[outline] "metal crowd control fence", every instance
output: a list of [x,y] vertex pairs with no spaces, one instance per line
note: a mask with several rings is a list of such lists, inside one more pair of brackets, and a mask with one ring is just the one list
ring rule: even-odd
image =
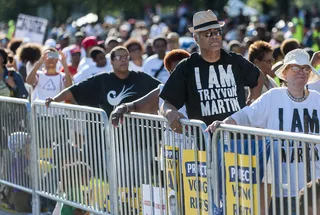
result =
[[55,201],[59,202],[96,214],[117,214],[117,196],[112,194],[115,188],[113,175],[115,171],[113,161],[113,156],[110,152],[109,129],[107,115],[102,109],[73,105],[57,103],[52,103],[49,108],[45,107],[44,102],[37,101],[32,104],[33,111],[34,133],[36,156],[38,164],[36,179],[37,183],[35,188],[37,194]]
[[[208,178],[211,189],[209,191],[209,202],[213,202],[210,215],[216,212],[223,214],[319,214],[320,196],[320,186],[318,178],[320,178],[320,140],[319,136],[270,130],[228,125],[221,125],[214,134],[212,139],[212,143],[207,151]],[[314,127],[316,130],[320,127]]]
[[[35,157],[32,155],[31,132],[31,106],[27,100],[0,96],[0,201],[5,202],[14,206],[17,211],[25,209],[31,212],[32,208],[28,205],[21,202],[17,202],[18,196],[20,200],[27,199],[35,193],[33,191],[34,183],[32,176],[35,170],[31,167],[37,162],[31,158]],[[34,198],[32,206],[34,211],[37,207],[37,198]]]
[[119,214],[146,214],[150,215],[163,214],[203,214],[208,211],[209,204],[207,194],[207,188],[206,156],[205,149],[209,143],[209,135],[203,131],[207,127],[203,122],[195,120],[181,120],[183,127],[183,135],[175,133],[170,129],[166,119],[156,115],[132,113],[124,116],[123,124],[116,128],[111,125],[112,140],[116,157],[117,181],[119,200]]

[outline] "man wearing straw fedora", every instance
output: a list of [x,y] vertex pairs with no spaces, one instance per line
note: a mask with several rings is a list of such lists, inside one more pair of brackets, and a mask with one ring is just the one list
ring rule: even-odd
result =
[[203,121],[208,125],[213,121],[219,119],[223,119],[238,111],[246,105],[246,101],[244,87],[247,86],[251,89],[247,101],[250,103],[260,96],[263,83],[259,69],[241,56],[232,52],[229,53],[222,49],[222,28],[226,23],[218,21],[216,16],[211,10],[196,12],[193,17],[193,27],[188,28],[193,35],[196,42],[200,49],[200,53],[194,53],[188,58],[180,62],[177,66],[159,96],[165,100],[160,112],[167,118],[172,129],[181,134],[182,128],[179,119],[185,117],[177,111],[185,104],[189,119],[198,119]]

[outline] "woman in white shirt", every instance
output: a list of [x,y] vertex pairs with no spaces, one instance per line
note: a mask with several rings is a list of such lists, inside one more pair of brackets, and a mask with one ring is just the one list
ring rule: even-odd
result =
[[[44,100],[48,97],[53,97],[59,93],[64,89],[72,85],[72,77],[70,73],[66,62],[66,58],[64,54],[60,50],[60,52],[53,48],[48,48],[44,53],[39,60],[35,65],[30,74],[26,77],[26,82],[32,86],[33,86],[32,101],[37,99]],[[60,56],[60,60],[64,68],[65,73],[60,73],[62,72],[56,70],[56,65],[59,60],[59,54]],[[39,70],[43,63],[45,67],[43,70]]]
[[[207,131],[214,132],[221,123],[248,126],[277,130],[313,134],[319,134],[320,104],[320,94],[315,91],[306,89],[306,85],[320,80],[319,74],[310,63],[308,53],[302,49],[295,49],[285,55],[284,64],[274,73],[281,79],[287,82],[287,87],[271,89],[260,97],[249,106],[244,108],[222,121],[216,121],[207,127]],[[275,140],[273,149],[275,159],[274,163],[275,173],[275,177],[271,180],[275,182],[275,189],[276,203],[275,201],[277,214],[280,214],[280,198],[281,188],[283,193],[284,209],[284,214],[288,214],[289,209],[288,204],[290,197],[292,204],[290,207],[293,215],[297,209],[294,205],[295,199],[298,195],[296,191],[296,186],[300,190],[307,182],[304,180],[305,164],[302,159],[294,158],[294,153],[292,153],[295,147],[290,144],[290,146],[286,145],[282,146],[282,151],[279,151],[278,146],[279,142]],[[283,189],[282,185],[279,181],[280,176],[278,171],[282,171],[282,183],[288,185],[288,177],[291,183],[291,195],[289,196],[288,189]],[[320,177],[320,159],[314,161],[316,178]],[[282,154],[290,153],[290,158],[288,161],[285,159],[280,160]],[[319,157],[318,151],[320,150],[320,146],[315,146],[315,156]],[[297,147],[300,152],[305,144],[298,144]],[[298,185],[295,178],[298,172]],[[288,146],[290,152],[286,151]]]

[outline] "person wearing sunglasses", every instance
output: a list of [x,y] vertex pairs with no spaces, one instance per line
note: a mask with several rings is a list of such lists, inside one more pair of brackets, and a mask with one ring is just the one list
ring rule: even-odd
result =
[[218,20],[215,14],[211,10],[196,12],[193,17],[193,27],[188,28],[193,35],[196,42],[200,49],[200,53],[194,53],[188,58],[180,63],[176,68],[166,83],[160,96],[165,102],[161,109],[161,114],[167,118],[172,129],[178,133],[182,133],[182,127],[179,121],[182,117],[178,110],[185,104],[189,119],[196,119],[201,120],[208,125],[213,121],[219,119],[223,119],[239,110],[246,105],[245,91],[243,87],[248,86],[250,90],[248,101],[252,101],[260,96],[263,81],[260,77],[260,70],[240,55],[232,52],[226,52],[222,47],[223,40],[222,27],[226,24]]
[[160,81],[142,72],[128,71],[130,57],[129,52],[124,46],[118,46],[111,50],[110,55],[111,62],[113,69],[110,73],[102,73],[92,77],[76,85],[74,85],[70,88],[66,89],[56,96],[52,98],[47,98],[46,105],[49,106],[52,101],[59,102],[68,100],[72,103],[94,107],[101,107],[109,117],[111,113],[119,104],[133,101],[142,97],[159,86]]
[[272,66],[274,62],[273,54],[273,50],[272,46],[268,43],[264,41],[257,41],[250,45],[248,57],[249,57],[249,61],[256,65],[262,72],[263,74],[264,84],[262,90],[262,94],[275,87],[278,87],[277,83],[274,81],[275,75],[273,70],[272,72]]
[[[158,87],[143,97],[131,102],[127,103],[123,103],[116,108],[112,113],[110,118],[112,119],[112,123],[114,126],[118,126],[120,121],[122,121],[124,114],[131,112],[139,112],[153,114],[157,113],[159,110],[159,108],[163,102],[159,96],[159,94],[163,88],[164,84],[160,84]],[[182,60],[189,57],[191,55],[187,51],[180,49],[174,49],[166,54],[164,58],[164,65],[166,69],[169,73],[170,76],[178,63]],[[184,106],[179,110],[183,115],[187,116],[186,111]]]
[[[213,133],[220,124],[229,124],[256,127],[275,130],[320,135],[319,125],[320,113],[319,109],[320,103],[320,94],[316,91],[307,89],[306,85],[320,80],[320,75],[310,63],[308,53],[302,49],[296,49],[286,54],[283,65],[274,73],[281,79],[287,82],[287,87],[275,88],[271,89],[260,97],[253,103],[221,121],[215,121],[209,125],[206,131]],[[273,151],[275,159],[273,165],[275,174],[271,180],[275,182],[275,193],[276,201],[270,204],[276,204],[276,215],[281,213],[280,201],[283,200],[284,210],[284,214],[288,214],[290,207],[293,215],[296,212],[295,199],[299,194],[296,190],[301,190],[311,179],[311,172],[315,171],[315,178],[320,178],[320,156],[319,152],[320,148],[314,145],[314,150],[309,155],[313,157],[313,152],[316,159],[308,163],[303,162],[302,158],[308,155],[303,152],[304,144],[298,144],[295,146],[291,144],[280,143],[275,139]],[[297,158],[292,151],[296,148],[300,153]],[[291,194],[288,189],[283,187],[282,184],[290,184]],[[284,159],[280,160],[281,156],[284,158],[288,155],[288,159]],[[309,164],[310,169],[304,168]],[[279,151],[279,144],[283,145]],[[292,205],[287,204],[290,202],[290,197]],[[297,174],[298,178],[295,178]]]

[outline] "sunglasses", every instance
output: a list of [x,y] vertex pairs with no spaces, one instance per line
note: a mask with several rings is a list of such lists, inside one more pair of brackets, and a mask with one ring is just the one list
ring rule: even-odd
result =
[[311,72],[311,68],[309,67],[301,67],[294,65],[290,67],[293,72],[297,73],[301,71],[303,71],[303,73],[308,74]]
[[123,60],[127,60],[125,61],[130,60],[130,56],[128,55],[121,56],[119,55],[117,56],[116,57],[115,55],[114,60],[120,61]]
[[215,30],[207,32],[203,34],[205,37],[209,38],[214,37],[212,36],[218,37],[222,36],[222,29],[217,29],[219,30]]

